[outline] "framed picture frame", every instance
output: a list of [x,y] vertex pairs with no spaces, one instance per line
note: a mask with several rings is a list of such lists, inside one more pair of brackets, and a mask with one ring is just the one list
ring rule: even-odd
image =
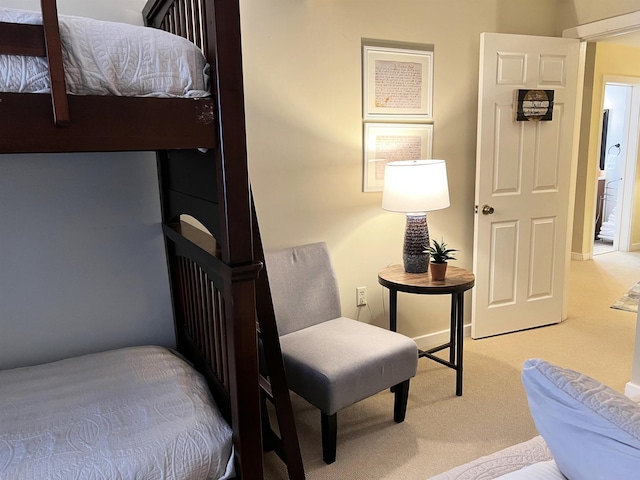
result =
[[394,119],[421,120],[426,121],[432,119],[433,77],[433,51],[363,45],[363,116],[365,120],[380,119]]
[[363,192],[377,192],[383,190],[385,165],[390,161],[428,159],[432,158],[433,130],[433,124],[376,123],[366,122],[364,128],[363,188]]

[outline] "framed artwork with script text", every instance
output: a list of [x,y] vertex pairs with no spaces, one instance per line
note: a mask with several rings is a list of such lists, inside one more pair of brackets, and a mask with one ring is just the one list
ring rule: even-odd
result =
[[374,192],[383,190],[385,165],[390,161],[430,159],[432,155],[433,131],[433,124],[377,123],[364,123],[363,192]]
[[433,73],[433,51],[428,51],[363,45],[363,116],[365,120],[384,119],[410,119],[427,121],[432,119]]

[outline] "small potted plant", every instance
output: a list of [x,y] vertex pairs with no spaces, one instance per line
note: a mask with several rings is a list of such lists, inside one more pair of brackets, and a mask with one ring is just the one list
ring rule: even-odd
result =
[[443,281],[445,277],[447,266],[447,260],[457,260],[453,254],[453,252],[459,251],[455,249],[449,248],[447,244],[442,239],[439,243],[436,239],[432,240],[432,245],[428,246],[426,250],[430,255],[431,259],[431,276],[434,281]]

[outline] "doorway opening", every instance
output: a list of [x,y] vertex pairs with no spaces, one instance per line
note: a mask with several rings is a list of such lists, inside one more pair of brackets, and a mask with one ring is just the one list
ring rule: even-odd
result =
[[[587,57],[587,45],[593,43],[612,43],[636,48],[640,48],[640,10],[634,12],[588,23],[564,30],[563,37],[581,39],[583,60],[589,65]],[[591,176],[592,168],[596,167],[592,162],[595,158],[590,158],[588,164],[584,164],[578,172],[587,181],[581,185],[587,190],[579,193],[584,197],[577,197],[577,207],[582,209],[583,217],[575,217],[586,221],[574,224],[574,230],[579,236],[574,235],[576,251],[572,252],[572,258],[586,260],[593,257],[596,244],[595,238],[599,230],[595,228],[596,208],[604,195],[604,190],[598,195],[598,178]],[[637,233],[640,228],[640,219],[632,219],[633,209],[621,212],[620,221],[616,223],[617,238],[610,244],[609,249],[618,249],[623,251],[640,250],[640,241]],[[623,199],[617,198],[619,208],[634,204],[633,196],[640,194],[635,187],[635,181],[637,157],[631,162],[625,162],[625,168],[631,167],[625,173],[622,183]],[[626,139],[626,143],[620,142],[621,149],[626,146],[626,157],[638,155],[638,123],[629,126],[629,132],[634,132]],[[614,68],[613,70],[629,71],[631,76],[617,78],[604,74],[603,82],[632,85],[640,85],[640,77],[635,76],[634,69]],[[602,83],[601,103],[590,107],[602,114],[604,108],[604,83]],[[606,159],[607,148],[612,146],[605,144],[604,154]],[[640,105],[631,110],[639,113]],[[580,205],[580,198],[588,201]],[[635,215],[640,215],[640,209]],[[630,228],[633,222],[635,228]],[[620,157],[624,156],[621,150]]]
[[627,251],[631,250],[630,230],[634,213],[633,191],[634,189],[638,147],[638,126],[640,122],[640,81],[635,78],[619,78],[605,77],[599,168],[597,186],[593,256],[618,250]]

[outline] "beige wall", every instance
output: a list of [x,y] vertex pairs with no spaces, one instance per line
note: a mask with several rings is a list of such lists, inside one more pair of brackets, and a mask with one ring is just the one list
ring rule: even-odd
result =
[[[249,161],[251,177],[266,250],[321,240],[328,241],[341,287],[343,313],[371,323],[387,325],[387,294],[377,283],[377,270],[388,264],[401,262],[404,216],[380,210],[381,193],[362,193],[361,38],[434,44],[434,158],[447,159],[452,207],[429,215],[431,236],[443,236],[453,247],[461,249],[456,265],[470,269],[472,265],[479,34],[484,31],[558,36],[564,28],[637,9],[633,1],[479,0],[403,0],[394,2],[379,0],[271,0],[241,0]],[[420,337],[447,328],[449,302],[443,297],[400,296],[399,329],[411,337]],[[355,287],[368,286],[369,308],[355,309]]]
[[[367,285],[370,309],[361,309],[359,320],[387,325],[387,295],[377,283],[377,271],[389,263],[400,263],[405,216],[381,211],[381,193],[362,193],[361,38],[421,43],[434,45],[434,157],[447,160],[452,207],[428,215],[431,236],[442,237],[460,251],[456,265],[471,269],[472,261],[479,34],[484,31],[549,35],[555,34],[555,2],[534,0],[518,2],[490,0],[443,1],[438,0],[368,1],[345,0],[339,1],[242,0],[242,23],[250,174],[266,250],[321,240],[328,241],[339,280],[344,314],[356,317],[355,287]],[[449,299],[445,297],[400,296],[399,329],[414,338],[447,328]]]
[[637,0],[558,0],[557,4],[558,8],[558,19],[559,33],[564,29],[608,18],[633,12],[640,9],[640,5]]
[[[578,178],[576,192],[576,214],[574,222],[574,233],[572,247],[573,253],[584,256],[590,252],[593,241],[593,226],[595,214],[597,192],[596,187],[598,169],[602,110],[604,90],[604,75],[635,77],[640,77],[640,48],[636,48],[606,43],[597,43],[593,47],[595,54],[593,62],[593,73],[588,74],[591,94],[589,98],[585,98],[585,102],[590,102],[589,116],[583,116],[582,137],[587,139],[589,143],[583,142],[587,148],[581,151],[578,168]],[[637,213],[632,222],[632,245],[640,243],[640,220]],[[636,189],[635,196],[636,212],[640,212],[638,208],[640,189]],[[635,173],[640,176],[640,168]]]

